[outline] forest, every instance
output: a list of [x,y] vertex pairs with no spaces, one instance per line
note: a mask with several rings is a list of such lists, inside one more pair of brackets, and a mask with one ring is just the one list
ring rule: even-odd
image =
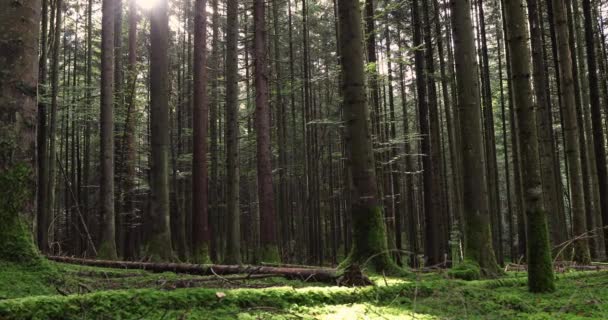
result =
[[598,0],[0,0],[0,319],[606,319],[608,315],[608,2]]

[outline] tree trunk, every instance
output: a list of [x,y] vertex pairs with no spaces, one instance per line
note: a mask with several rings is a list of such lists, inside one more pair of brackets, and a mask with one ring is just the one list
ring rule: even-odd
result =
[[554,162],[555,153],[553,141],[554,141],[552,124],[551,105],[551,101],[546,89],[547,83],[545,72],[545,60],[541,22],[541,17],[538,8],[538,0],[528,0],[528,19],[530,24],[531,42],[533,62],[533,72],[535,92],[538,108],[538,112],[536,117],[538,129],[542,183],[544,204],[546,211],[555,222],[551,224],[551,239],[554,244],[562,243],[566,238],[566,231],[559,228],[565,225],[564,216],[559,214],[564,211],[559,210],[559,204],[562,196],[557,193],[557,185]]
[[194,59],[193,106],[193,146],[192,197],[193,201],[192,212],[193,244],[192,242],[193,260],[198,263],[207,263],[209,259],[209,246],[210,238],[208,222],[208,184],[207,161],[207,135],[209,106],[207,92],[206,51],[206,31],[207,27],[206,18],[206,0],[195,0]]
[[101,110],[100,121],[101,125],[100,138],[101,147],[100,154],[100,201],[102,218],[100,240],[98,255],[101,259],[117,259],[115,236],[114,185],[114,64],[114,17],[116,13],[115,4],[115,0],[104,0],[102,10],[102,49],[101,72]]
[[462,140],[461,148],[463,164],[463,179],[465,238],[465,258],[481,267],[482,273],[487,276],[495,276],[499,271],[493,251],[488,202],[488,193],[485,174],[485,158],[483,148],[479,92],[479,81],[476,73],[477,65],[472,24],[468,0],[455,0],[451,2],[452,12],[452,19],[457,81],[458,87],[458,100],[460,120],[460,128]]
[[[579,139],[579,130],[578,126],[572,63],[572,57],[569,45],[569,35],[566,12],[566,5],[564,1],[560,0],[551,0],[553,5],[553,10],[554,26],[556,34],[556,41],[559,61],[560,85],[564,114],[564,119],[565,149],[567,161],[570,187],[570,198],[572,210],[574,237],[578,236],[586,232],[586,220],[584,198],[583,182],[581,164],[581,147]],[[589,263],[590,260],[588,242],[586,238],[582,238],[575,241],[575,260],[580,263]]]
[[489,58],[487,43],[485,16],[483,0],[478,0],[477,4],[481,46],[481,64],[483,112],[483,117],[486,159],[487,177],[489,196],[490,219],[491,223],[493,239],[493,244],[496,254],[498,260],[501,265],[504,264],[502,250],[502,219],[498,185],[498,174],[496,152],[496,142],[494,124],[494,116],[493,99],[491,89]]
[[[587,58],[591,115],[591,122],[594,140],[596,168],[599,187],[601,211],[601,221],[608,222],[608,179],[604,133],[602,125],[602,117],[600,107],[600,100],[599,83],[597,71],[596,50],[594,30],[594,20],[591,9],[592,0],[582,0]],[[603,229],[605,238],[608,238],[608,229]],[[603,226],[602,222],[597,225]]]
[[169,142],[169,119],[168,92],[169,86],[168,67],[168,42],[169,32],[166,0],[160,0],[157,7],[152,10],[150,18],[150,125],[151,156],[150,163],[150,213],[146,220],[147,227],[145,241],[145,254],[153,261],[173,259],[170,230],[169,215],[169,170],[168,166]]
[[123,155],[124,177],[122,189],[124,193],[124,197],[123,201],[126,233],[123,245],[124,258],[133,258],[136,254],[136,232],[135,226],[137,222],[137,216],[135,199],[136,177],[136,165],[137,155],[135,133],[136,135],[137,119],[138,115],[135,102],[136,94],[137,70],[137,27],[138,19],[135,0],[129,0],[129,27],[128,50],[128,64],[127,85],[129,86],[127,94],[127,110],[123,142]]
[[[424,152],[426,163],[431,171],[431,187],[425,189],[425,225],[426,229],[425,236],[425,250],[428,257],[427,265],[435,265],[443,262],[447,253],[447,212],[443,194],[445,193],[442,176],[443,175],[441,147],[440,127],[436,85],[434,76],[435,72],[433,45],[431,29],[430,8],[428,1],[423,1],[424,18],[425,68],[422,73],[428,74],[425,79],[428,90],[427,101],[428,111],[427,120],[423,120],[423,110],[426,106],[420,106],[421,134],[425,135],[422,139],[427,139],[430,146],[429,153]],[[416,4],[417,0],[413,1],[413,9],[417,9]],[[424,172],[428,170],[425,165]],[[425,178],[425,187],[427,182]]]
[[383,220],[382,207],[378,195],[374,165],[374,160],[368,123],[368,114],[364,84],[365,80],[363,61],[364,57],[362,42],[361,19],[361,14],[358,0],[338,0],[339,11],[340,45],[342,73],[342,87],[344,100],[343,104],[344,116],[348,134],[346,140],[350,153],[350,165],[354,189],[352,200],[353,243],[350,254],[342,263],[343,267],[355,264],[361,265],[369,261],[371,269],[379,271],[395,272],[397,268],[387,252],[387,245]]
[[268,79],[266,40],[265,7],[264,0],[254,0],[254,57],[256,98],[255,123],[257,142],[257,148],[258,192],[260,216],[260,252],[258,258],[265,262],[275,262],[280,259],[277,242],[276,215],[274,205],[274,197],[272,175],[272,159],[270,135],[270,119],[268,95],[269,86]]
[[6,261],[26,264],[38,261],[39,256],[30,233],[29,222],[34,215],[36,206],[36,144],[38,56],[41,5],[39,0],[28,0],[19,2],[3,1],[0,5],[0,68],[0,129],[0,190],[2,190],[2,199],[0,203],[0,244],[0,261]]
[[226,121],[225,130],[226,152],[226,173],[227,177],[226,195],[227,217],[227,244],[225,262],[229,264],[241,264],[240,241],[240,220],[239,191],[240,187],[239,164],[239,142],[238,99],[238,53],[237,49],[239,24],[238,26],[238,0],[228,0],[227,5],[226,60]]
[[[55,4],[56,11],[55,16],[53,43],[51,62],[51,108],[49,128],[49,151],[48,155],[49,159],[48,172],[48,198],[46,211],[49,216],[51,222],[54,218],[56,198],[55,185],[56,181],[57,151],[56,142],[57,120],[59,85],[59,58],[61,39],[60,41],[61,33],[63,6],[63,0],[57,0]],[[54,225],[50,228],[54,231]]]
[[[48,159],[47,155],[48,147],[47,108],[47,103],[39,101],[38,106],[37,156],[38,168],[37,214],[36,227],[38,248],[43,252],[48,252],[49,248],[48,232],[50,221],[47,209],[48,193]],[[44,97],[47,91],[47,64],[48,57],[47,53],[48,49],[48,23],[49,5],[48,0],[43,0],[42,4],[40,53],[38,90],[41,97]]]
[[509,35],[508,43],[510,50],[514,102],[517,118],[519,139],[524,148],[521,148],[522,160],[523,181],[525,196],[528,264],[528,287],[531,292],[549,292],[555,290],[553,270],[549,240],[547,216],[544,206],[543,193],[536,126],[535,112],[532,95],[531,77],[532,71],[530,59],[531,54],[528,46],[524,4],[522,0],[509,0],[504,8],[506,12]]

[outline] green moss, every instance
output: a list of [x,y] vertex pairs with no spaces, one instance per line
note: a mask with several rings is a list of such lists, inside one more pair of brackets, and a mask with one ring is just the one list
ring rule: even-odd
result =
[[171,238],[169,232],[164,232],[160,233],[154,234],[149,235],[150,239],[147,240],[144,251],[149,260],[153,262],[171,261],[175,259],[175,256],[172,249]]
[[[45,274],[29,268],[27,279],[20,277],[21,295],[46,294],[50,296],[37,296],[18,299],[0,300],[0,319],[218,319],[442,319],[604,319],[608,311],[606,303],[608,275],[606,271],[589,273],[573,272],[559,275],[556,283],[558,290],[552,293],[532,294],[524,288],[526,281],[524,273],[510,273],[501,279],[472,281],[448,280],[437,274],[422,274],[416,279],[373,277],[378,286],[359,288],[352,288],[319,286],[294,288],[297,282],[278,279],[266,280],[290,286],[262,289],[225,289],[194,288],[169,291],[149,289],[102,291],[88,294],[61,296],[54,290],[55,284],[34,282]],[[94,277],[85,282],[86,278],[79,277],[61,280],[68,282],[91,284],[108,276],[138,273],[142,276],[121,278],[125,283],[125,287],[134,286],[141,280],[182,279],[189,276],[170,273],[156,274],[143,271],[100,268],[56,264],[66,279],[74,271],[90,271],[107,274],[103,277]],[[15,274],[6,274],[4,264],[0,273],[0,290],[5,287],[11,278],[20,276],[17,272],[26,270],[21,266],[13,264]],[[51,274],[45,278],[58,278],[57,274]]]
[[117,259],[117,255],[115,243],[114,244],[112,240],[110,240],[100,244],[97,255],[97,258],[102,259],[112,260],[116,260]]
[[272,263],[280,263],[281,261],[279,252],[278,247],[277,245],[268,245],[264,246],[261,246],[258,252],[257,256],[259,260],[259,262]]
[[32,190],[33,186],[31,168],[24,163],[15,165],[11,168],[3,170],[0,174],[0,251],[0,260],[9,261],[20,263],[34,263],[40,259],[26,221],[27,213],[25,209],[34,205],[33,194]]
[[448,275],[452,278],[464,280],[477,280],[481,278],[481,271],[479,265],[475,262],[471,260],[466,260],[452,268],[448,271]]
[[28,264],[0,261],[0,300],[28,296],[49,295],[56,294],[54,285],[61,277],[54,266],[45,259],[40,259],[35,263]]
[[531,292],[550,292],[555,290],[553,268],[551,256],[551,250],[548,235],[548,226],[546,214],[543,210],[536,212],[526,212],[527,220],[527,235],[528,239],[527,244],[528,248],[527,252],[528,268],[528,287]]
[[194,252],[191,258],[193,263],[202,264],[211,264],[212,262],[210,258],[209,250],[207,245],[203,245],[203,246]]
[[353,208],[353,244],[349,254],[344,261],[340,264],[339,269],[344,269],[353,264],[357,264],[363,269],[373,272],[382,273],[392,275],[403,275],[408,273],[394,262],[390,256],[387,244],[383,219],[382,206],[377,206],[370,209],[361,207],[359,208]]

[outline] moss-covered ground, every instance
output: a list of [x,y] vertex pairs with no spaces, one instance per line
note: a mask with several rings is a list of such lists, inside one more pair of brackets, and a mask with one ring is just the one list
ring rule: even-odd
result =
[[509,273],[499,279],[471,281],[447,279],[445,274],[420,274],[405,278],[372,277],[376,285],[363,288],[348,288],[286,280],[281,278],[238,279],[239,276],[207,277],[163,273],[155,274],[144,271],[99,268],[51,263],[50,268],[24,267],[0,262],[0,319],[608,319],[608,271],[575,272],[557,273],[557,291],[549,294],[527,293],[525,273]]

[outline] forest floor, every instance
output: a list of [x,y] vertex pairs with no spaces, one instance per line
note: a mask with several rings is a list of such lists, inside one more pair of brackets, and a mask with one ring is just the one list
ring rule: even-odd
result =
[[557,292],[548,294],[531,294],[526,291],[526,273],[509,271],[504,277],[495,280],[467,281],[447,279],[446,273],[415,274],[407,278],[386,278],[382,276],[371,276],[376,285],[362,288],[335,287],[319,283],[308,283],[276,277],[246,279],[242,276],[198,276],[91,267],[48,262],[42,267],[25,267],[0,262],[0,319],[315,319],[578,319],[608,319],[608,271],[566,272],[557,274]]

